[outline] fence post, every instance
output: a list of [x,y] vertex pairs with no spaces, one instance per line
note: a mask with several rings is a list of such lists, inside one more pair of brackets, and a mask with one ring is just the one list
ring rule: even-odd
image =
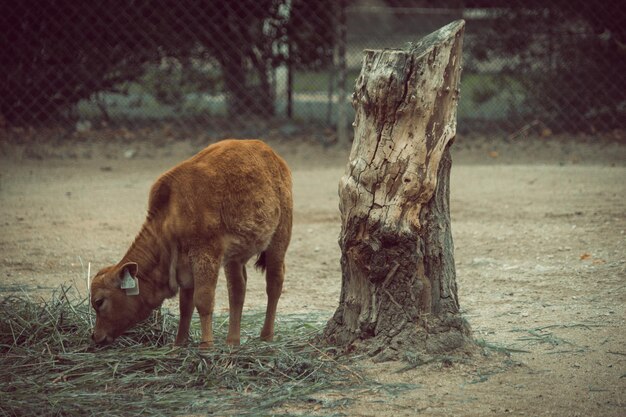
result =
[[337,70],[338,74],[338,109],[337,128],[338,142],[343,145],[350,143],[347,127],[346,82],[346,39],[347,35],[346,20],[346,0],[338,0],[337,40],[337,52],[338,66]]
[[293,68],[291,54],[291,41],[292,40],[288,39],[287,50],[288,57],[287,64],[287,107],[286,111],[288,120],[293,118]]

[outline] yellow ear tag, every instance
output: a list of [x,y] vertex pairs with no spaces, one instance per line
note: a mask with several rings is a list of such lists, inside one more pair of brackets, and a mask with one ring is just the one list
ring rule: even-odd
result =
[[125,290],[128,296],[134,296],[139,294],[139,284],[137,278],[131,276],[129,272],[125,269],[123,278],[121,283],[120,288]]

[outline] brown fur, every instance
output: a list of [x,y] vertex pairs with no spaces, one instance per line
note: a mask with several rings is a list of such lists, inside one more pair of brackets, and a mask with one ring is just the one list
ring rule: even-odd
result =
[[[220,266],[224,266],[228,284],[230,315],[227,343],[238,344],[240,340],[240,325],[247,278],[245,264],[251,257],[258,255],[257,265],[266,269],[266,285],[268,300],[265,322],[260,336],[264,341],[273,339],[276,308],[281,292],[284,276],[284,257],[290,240],[292,223],[292,197],[290,172],[286,164],[270,147],[258,140],[225,140],[210,146],[160,176],[150,191],[147,220],[120,263],[100,270],[91,284],[91,300],[97,316],[92,338],[97,343],[108,343],[146,317],[167,298],[174,297],[180,287],[180,319],[176,344],[187,343],[191,317],[195,306],[200,316],[202,333],[201,348],[213,344],[212,321],[216,283]],[[125,268],[138,279],[140,294],[135,296],[128,295],[120,287]]]

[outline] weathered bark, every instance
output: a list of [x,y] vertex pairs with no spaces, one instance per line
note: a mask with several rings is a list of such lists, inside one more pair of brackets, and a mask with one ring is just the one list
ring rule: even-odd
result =
[[380,359],[393,358],[406,351],[435,354],[464,347],[469,340],[469,326],[459,312],[449,210],[449,178],[451,163],[449,148],[456,133],[456,112],[459,95],[460,64],[464,21],[455,21],[404,50],[366,50],[363,65],[353,96],[356,113],[354,140],[348,166],[339,187],[342,228],[340,237],[342,276],[340,305],[325,329],[324,337],[333,344],[348,345],[357,341]]

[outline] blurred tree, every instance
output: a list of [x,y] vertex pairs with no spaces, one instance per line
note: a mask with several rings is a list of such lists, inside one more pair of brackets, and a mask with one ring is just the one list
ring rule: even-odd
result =
[[474,103],[486,102],[505,87],[515,83],[522,86],[524,99],[521,108],[513,103],[510,116],[522,117],[522,122],[539,120],[553,129],[572,130],[593,130],[617,127],[624,128],[626,101],[623,94],[615,94],[626,89],[626,13],[623,0],[607,0],[599,2],[578,0],[384,0],[389,7],[412,8],[480,9],[477,19],[468,23],[468,33],[472,34],[468,45],[469,55],[465,66],[467,70],[496,72],[497,76],[473,93]]
[[324,68],[333,63],[333,51],[335,39],[335,29],[334,0],[309,1],[305,0],[292,0],[289,19],[285,23],[282,31],[285,36],[281,41],[289,43],[289,57],[282,56],[278,59],[289,60],[296,69],[312,69],[316,70]]
[[[286,58],[277,55],[275,44],[289,34],[293,48],[289,58],[302,67],[318,67],[328,62],[332,56],[332,17],[329,9],[322,9],[330,0],[314,2],[279,0],[219,0],[203,1],[183,0],[107,0],[99,2],[78,2],[71,0],[26,0],[19,2],[0,2],[0,23],[4,29],[0,41],[0,63],[4,75],[0,81],[0,113],[10,122],[32,122],[60,117],[79,101],[99,92],[119,91],[126,82],[139,80],[149,68],[153,69],[176,60],[198,80],[198,68],[216,63],[221,71],[221,84],[226,94],[228,111],[230,115],[253,114],[265,116],[273,113],[273,98],[271,84],[271,69]],[[169,103],[177,98],[166,88],[159,88],[155,95]],[[291,4],[292,11],[287,16],[279,14],[279,7]],[[213,81],[203,86],[200,80],[199,87],[216,86]],[[177,81],[174,76],[163,81]]]
[[503,77],[512,77],[521,83],[526,93],[524,117],[539,120],[553,129],[576,131],[624,127],[624,114],[626,103],[623,94],[614,94],[626,90],[626,13],[620,0],[610,0],[599,2],[590,2],[583,0],[554,0],[549,2],[534,0],[515,2],[500,0],[466,0],[465,7],[492,8],[493,19],[481,22],[481,27],[476,29],[476,41],[470,45],[471,56],[479,62],[486,63],[505,62],[499,73]]
[[35,121],[58,115],[58,111],[97,91],[110,90],[122,81],[136,79],[142,72],[142,63],[156,58],[154,45],[146,41],[147,37],[139,36],[137,25],[127,24],[135,18],[131,15],[125,16],[123,25],[114,10],[126,2],[122,0],[106,2],[108,7],[93,7],[90,3],[52,0],[45,3],[35,0],[25,0],[21,2],[0,2],[0,17],[4,33],[0,38],[0,64],[3,76],[0,82],[0,112],[9,121]]

